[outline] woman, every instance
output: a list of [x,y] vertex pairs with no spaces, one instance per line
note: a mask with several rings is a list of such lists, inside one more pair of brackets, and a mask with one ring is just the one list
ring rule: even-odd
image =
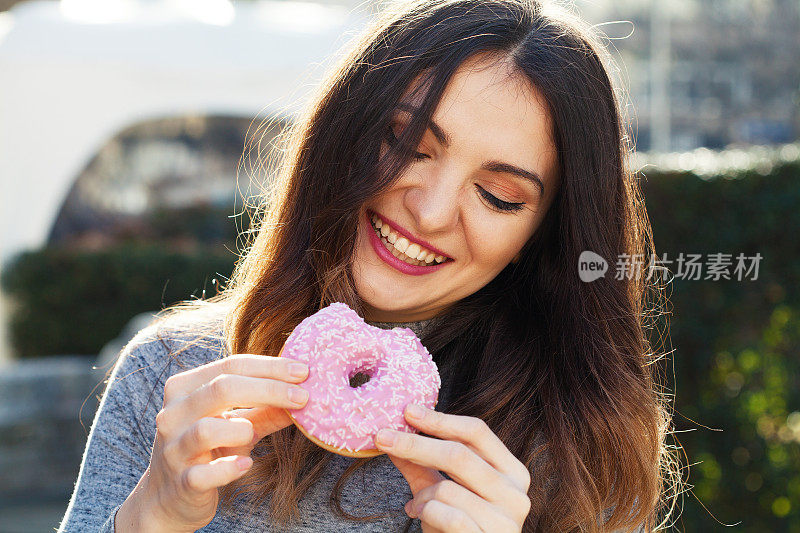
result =
[[[77,485],[61,530],[241,531],[286,528],[292,531],[537,531],[653,530],[669,516],[679,478],[666,438],[672,421],[652,363],[658,356],[645,339],[649,277],[608,275],[591,282],[580,281],[577,265],[581,252],[590,250],[612,262],[622,254],[653,254],[649,225],[635,178],[627,167],[628,143],[602,47],[584,24],[553,6],[530,0],[422,0],[389,7],[324,81],[307,114],[291,128],[279,177],[266,195],[257,235],[224,291],[207,301],[181,303],[135,337],[120,356],[95,419]],[[303,319],[335,300],[345,302],[377,327],[409,326],[417,332],[441,370],[443,386],[437,409],[404,414],[421,434],[379,434],[376,445],[388,454],[357,461],[326,452],[304,438],[281,408],[304,406],[306,368],[275,357],[289,332]]]

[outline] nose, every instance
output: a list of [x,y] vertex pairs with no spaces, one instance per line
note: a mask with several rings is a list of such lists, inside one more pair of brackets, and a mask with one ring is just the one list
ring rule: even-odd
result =
[[428,235],[446,232],[453,229],[458,223],[460,207],[461,180],[454,172],[449,173],[443,171],[436,173],[428,173],[413,187],[406,192],[404,200],[407,209],[415,218],[418,232]]

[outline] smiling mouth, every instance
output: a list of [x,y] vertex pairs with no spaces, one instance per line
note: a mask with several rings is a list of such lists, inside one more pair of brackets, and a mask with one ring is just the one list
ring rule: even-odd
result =
[[452,260],[427,249],[419,244],[411,241],[407,238],[396,231],[378,215],[373,212],[370,219],[373,229],[376,233],[387,250],[397,258],[408,264],[418,266],[433,266]]

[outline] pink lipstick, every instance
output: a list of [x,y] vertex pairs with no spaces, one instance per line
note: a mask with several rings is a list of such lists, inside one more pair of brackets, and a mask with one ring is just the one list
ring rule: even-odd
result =
[[[371,212],[367,211],[364,218],[364,221],[370,242],[374,251],[382,260],[402,273],[412,275],[421,275],[433,273],[453,261],[448,259],[441,263],[421,266],[422,265],[412,265],[397,258],[392,253],[382,242],[371,223]],[[440,254],[438,250],[426,244],[425,247]],[[406,237],[406,233],[401,232],[392,226],[397,231]],[[420,244],[424,244],[422,241],[415,241]],[[387,221],[391,227],[392,222]]]

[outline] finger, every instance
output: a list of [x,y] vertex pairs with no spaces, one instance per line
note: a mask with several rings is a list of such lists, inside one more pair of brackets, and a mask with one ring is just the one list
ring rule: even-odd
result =
[[483,531],[511,531],[518,530],[524,517],[513,517],[505,514],[505,510],[491,504],[474,493],[451,480],[445,479],[420,491],[415,497],[406,504],[406,513],[413,518],[417,518],[426,503],[433,499],[462,510],[470,516]]
[[[446,532],[452,532],[481,533],[481,530],[474,520],[462,510],[451,506],[437,500],[431,500],[424,505],[419,517],[423,526],[428,525]],[[496,531],[496,529],[492,528],[484,531]]]
[[242,446],[252,441],[253,437],[252,423],[245,419],[233,419],[229,420],[212,417],[203,417],[190,426],[178,439],[166,445],[164,451],[164,456],[174,465],[185,463],[216,448],[223,446]]
[[238,409],[226,412],[221,415],[224,418],[242,418],[250,420],[253,425],[255,437],[246,445],[235,447],[220,447],[216,451],[217,456],[240,455],[250,455],[256,444],[266,436],[275,432],[291,424],[292,420],[284,409],[267,407],[267,408]]
[[[442,440],[411,433],[386,429],[381,429],[376,439],[376,445],[381,451],[407,459],[417,464],[445,472],[452,478],[488,501],[498,502],[519,496],[520,492],[511,482],[464,444],[459,442]],[[387,445],[383,438],[384,434],[393,440],[392,445]]]
[[273,407],[259,407],[257,408],[245,408],[228,411],[222,414],[223,418],[244,418],[248,420],[253,424],[255,435],[255,441],[251,443],[254,444],[266,436],[292,424],[292,419],[283,408]]
[[291,409],[301,408],[308,400],[308,393],[302,387],[278,380],[237,375],[222,374],[206,383],[189,395],[174,402],[162,410],[156,417],[160,430],[167,434],[174,432],[187,420],[196,420],[205,416],[215,416],[232,407],[277,407]]
[[405,478],[414,497],[423,489],[440,481],[446,479],[437,471],[430,468],[418,465],[406,459],[403,459],[392,455],[388,456]]
[[251,377],[277,379],[293,383],[300,383],[308,377],[308,367],[305,363],[285,358],[248,354],[235,354],[169,377],[165,384],[164,405],[190,394],[197,389],[222,374],[245,375]]
[[[493,467],[510,478],[521,491],[527,492],[531,482],[529,469],[514,456],[500,439],[483,420],[474,417],[455,415],[440,412],[417,405],[409,406],[405,412],[406,418],[411,424],[425,433],[447,440],[456,440],[465,444]],[[418,406],[421,416],[412,416]]]
[[252,465],[251,457],[235,456],[229,456],[216,459],[206,464],[200,464],[192,466],[185,470],[182,479],[182,485],[187,492],[204,492],[227,484],[243,475]]

